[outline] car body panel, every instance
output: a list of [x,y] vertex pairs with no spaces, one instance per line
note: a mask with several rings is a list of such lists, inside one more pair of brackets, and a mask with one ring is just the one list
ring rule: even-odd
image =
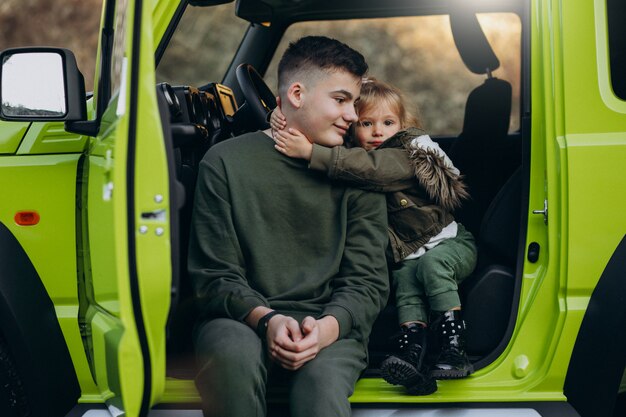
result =
[[20,143],[30,124],[31,123],[15,123],[3,121],[0,121],[0,154],[14,154],[18,148]]
[[88,141],[88,137],[76,134],[66,132],[63,123],[40,123],[31,124],[17,151],[18,154],[54,154],[79,153],[83,151]]

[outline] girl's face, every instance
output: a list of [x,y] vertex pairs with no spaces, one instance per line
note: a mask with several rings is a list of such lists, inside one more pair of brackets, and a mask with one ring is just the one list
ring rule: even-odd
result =
[[401,129],[400,119],[395,108],[394,108],[384,101],[379,104],[365,109],[359,116],[355,129],[355,134],[359,144],[363,148],[368,151],[376,148],[396,133]]

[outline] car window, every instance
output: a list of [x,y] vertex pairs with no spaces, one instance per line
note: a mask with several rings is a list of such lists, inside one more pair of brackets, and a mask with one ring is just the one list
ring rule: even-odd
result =
[[114,32],[115,34],[113,43],[111,73],[111,87],[112,95],[117,94],[122,86],[122,79],[127,59],[125,53],[127,29],[126,12],[128,0],[117,0],[115,7]]
[[[321,34],[339,39],[363,53],[370,67],[369,75],[393,84],[403,91],[412,106],[412,111],[419,115],[425,128],[433,135],[457,135],[462,129],[466,98],[471,90],[482,84],[486,77],[471,73],[463,63],[453,41],[448,15],[375,19],[346,20],[296,23],[288,28],[266,73],[265,79],[269,86],[277,92],[276,71],[279,59],[290,42],[306,35]],[[501,64],[500,68],[493,72],[493,76],[507,80],[513,86],[513,98],[510,131],[519,129],[521,23],[517,15],[508,13],[478,14],[479,21]]]
[[607,3],[608,28],[611,81],[614,92],[620,99],[626,100],[626,27],[623,22],[626,18],[626,3],[619,0],[608,0]]
[[235,16],[235,3],[231,3],[212,7],[200,7],[188,6],[184,13],[168,46],[157,68],[156,77],[158,82],[165,82],[175,85],[202,85],[209,81],[221,81],[240,43],[248,22]]

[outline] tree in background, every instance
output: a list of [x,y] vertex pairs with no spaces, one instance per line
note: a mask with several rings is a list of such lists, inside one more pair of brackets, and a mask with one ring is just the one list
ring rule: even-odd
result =
[[0,49],[25,46],[53,46],[66,48],[72,50],[77,59],[79,67],[85,78],[86,88],[89,91],[93,89],[93,83],[98,40],[98,31],[101,13],[102,0],[1,0],[0,5]]

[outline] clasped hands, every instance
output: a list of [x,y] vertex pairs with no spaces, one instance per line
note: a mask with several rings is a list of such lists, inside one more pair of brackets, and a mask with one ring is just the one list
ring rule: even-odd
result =
[[330,315],[317,320],[309,316],[305,317],[301,323],[291,317],[279,314],[269,319],[266,337],[268,352],[272,359],[285,369],[295,371],[317,356],[320,350],[334,342],[338,336],[338,324],[336,319]]

